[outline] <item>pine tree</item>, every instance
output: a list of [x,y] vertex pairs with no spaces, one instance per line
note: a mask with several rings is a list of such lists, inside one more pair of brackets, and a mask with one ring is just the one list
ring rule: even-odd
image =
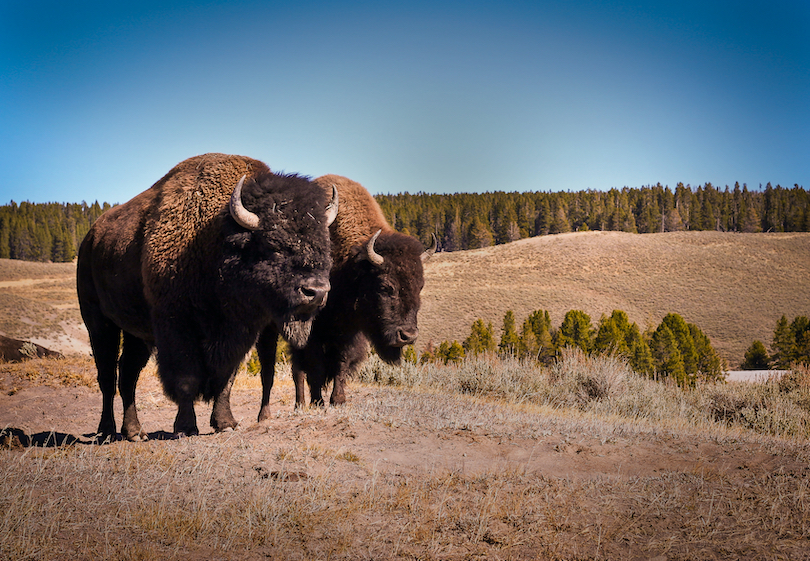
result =
[[679,349],[686,373],[690,376],[696,376],[699,371],[697,350],[689,326],[681,316],[677,314],[671,313],[665,316],[662,323],[666,324],[674,336]]
[[638,373],[653,377],[655,372],[655,367],[651,350],[649,345],[646,340],[642,335],[637,325],[633,323],[628,333],[627,339],[627,343],[630,350],[630,365],[633,370]]
[[677,345],[677,341],[675,336],[666,324],[662,322],[653,334],[651,347],[652,355],[654,360],[656,373],[663,378],[671,378],[680,386],[684,387],[693,385],[694,378],[689,378],[686,373],[682,357]]
[[584,312],[579,310],[572,310],[566,313],[562,324],[557,334],[557,348],[563,348],[569,346],[578,347],[586,353],[590,352],[592,346],[593,328],[592,328],[590,316]]
[[518,354],[519,346],[520,342],[518,334],[516,330],[515,316],[512,310],[508,310],[504,316],[501,337],[499,345],[499,351],[501,354],[514,356]]
[[772,362],[777,369],[785,369],[789,368],[794,359],[796,348],[796,342],[794,333],[784,314],[777,322],[773,337],[772,346]]
[[485,326],[483,320],[479,318],[473,323],[470,334],[463,343],[463,348],[468,355],[475,355],[494,351],[496,347],[494,339],[493,328],[491,323]]
[[799,363],[810,364],[810,319],[805,316],[797,316],[791,323],[791,331],[793,335],[795,343],[794,352],[792,357],[793,361]]
[[522,326],[519,341],[519,355],[528,358],[535,358],[538,356],[540,349],[531,321],[528,319],[524,321]]
[[689,323],[688,326],[695,348],[697,355],[697,373],[702,380],[711,382],[715,381],[719,381],[723,379],[724,362],[716,352],[711,344],[710,340],[696,325]]
[[748,349],[744,355],[745,359],[741,366],[742,370],[767,370],[770,365],[770,358],[764,345],[760,340],[755,340]]

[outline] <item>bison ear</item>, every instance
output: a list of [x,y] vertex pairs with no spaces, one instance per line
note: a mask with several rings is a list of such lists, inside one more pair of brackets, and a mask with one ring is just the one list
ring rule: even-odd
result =
[[257,230],[260,222],[259,217],[245,208],[242,202],[242,188],[247,175],[243,175],[234,189],[229,205],[231,215],[238,224],[249,230]]
[[366,255],[368,260],[373,264],[377,266],[382,266],[384,262],[384,258],[379,254],[375,251],[374,246],[376,241],[380,234],[382,230],[380,229],[372,236],[368,243],[366,247]]
[[332,184],[332,197],[331,202],[327,205],[326,210],[327,227],[331,225],[337,217],[339,209],[339,201],[338,192],[336,186]]

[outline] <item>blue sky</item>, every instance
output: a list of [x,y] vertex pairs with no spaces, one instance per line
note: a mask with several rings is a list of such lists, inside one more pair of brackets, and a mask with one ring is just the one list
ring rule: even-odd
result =
[[153,184],[180,160],[205,152],[237,153],[261,159],[274,170],[317,176],[334,172],[362,182],[372,193],[582,190],[653,184],[759,184],[810,185],[810,1],[791,1],[499,1],[249,2],[52,2],[2,0],[0,16],[0,204],[25,200],[36,202],[125,201]]

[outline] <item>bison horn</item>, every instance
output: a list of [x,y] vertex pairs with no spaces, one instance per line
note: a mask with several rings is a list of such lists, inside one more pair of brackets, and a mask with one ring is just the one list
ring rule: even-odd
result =
[[247,175],[243,175],[236,186],[230,200],[230,212],[235,221],[240,225],[249,230],[258,230],[260,220],[258,216],[245,208],[243,204],[241,195],[242,187]]
[[338,193],[337,189],[334,184],[332,187],[332,197],[331,201],[326,208],[326,212],[327,226],[331,225],[337,217],[338,211]]
[[370,240],[367,245],[367,252],[369,261],[377,266],[381,266],[384,262],[384,258],[379,254],[375,251],[374,246],[376,241],[382,230],[380,229],[374,234]]
[[437,250],[438,245],[438,241],[436,235],[432,233],[433,243],[432,247],[425,250],[421,255],[421,260],[424,261],[431,257]]

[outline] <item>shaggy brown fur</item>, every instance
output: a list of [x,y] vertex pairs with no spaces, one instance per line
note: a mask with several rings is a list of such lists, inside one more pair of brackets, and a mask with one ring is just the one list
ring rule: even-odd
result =
[[[306,177],[273,174],[265,164],[247,157],[210,153],[182,161],[152,187],[131,200],[108,211],[96,221],[80,247],[77,269],[77,286],[82,315],[89,332],[104,402],[99,432],[104,438],[115,434],[113,403],[117,380],[124,407],[123,435],[131,440],[143,437],[134,401],[137,380],[153,349],[157,349],[158,371],[166,394],[179,405],[174,432],[196,435],[195,399],[215,400],[210,424],[218,431],[237,426],[229,404],[230,387],[237,366],[260,333],[284,334],[293,346],[305,345],[315,312],[325,303],[331,259],[326,207],[331,199]],[[249,225],[232,214],[230,199],[243,174],[249,176],[242,185],[241,205],[256,218]]]

